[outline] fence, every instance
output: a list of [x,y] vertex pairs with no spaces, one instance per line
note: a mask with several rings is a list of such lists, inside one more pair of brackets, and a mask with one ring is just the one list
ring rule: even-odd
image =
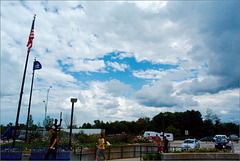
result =
[[[143,156],[141,155],[152,153],[157,153],[157,148],[158,148],[156,144],[148,144],[146,145],[131,145],[113,146],[107,146],[105,147],[105,151],[106,159],[110,160],[113,159],[134,158],[138,157],[140,158]],[[77,157],[73,157],[78,160],[94,160],[96,156],[97,149],[96,146],[79,146],[74,148],[74,155],[78,157],[76,158]],[[170,153],[176,149],[181,148],[179,147],[170,147],[169,150]]]

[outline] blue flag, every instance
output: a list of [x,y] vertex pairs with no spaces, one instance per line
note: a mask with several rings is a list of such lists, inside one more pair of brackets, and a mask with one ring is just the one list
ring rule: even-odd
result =
[[42,66],[40,62],[38,61],[34,61],[33,70],[38,70],[42,68]]

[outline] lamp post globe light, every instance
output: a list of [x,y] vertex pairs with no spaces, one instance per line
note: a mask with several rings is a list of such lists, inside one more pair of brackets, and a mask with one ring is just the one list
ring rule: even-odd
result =
[[51,86],[50,86],[47,91],[47,96],[46,101],[47,102],[43,101],[45,104],[45,121],[44,130],[44,134],[45,136],[46,128],[45,129],[46,124],[47,111],[48,97],[50,89],[51,88],[53,87]]

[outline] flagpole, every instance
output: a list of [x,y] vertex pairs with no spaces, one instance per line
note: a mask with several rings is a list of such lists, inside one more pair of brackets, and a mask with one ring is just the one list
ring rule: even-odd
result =
[[[28,61],[30,50],[32,48],[28,47],[27,55],[25,65],[24,72],[23,76],[21,89],[20,94],[18,108],[16,119],[14,134],[13,138],[13,142],[12,146],[14,147],[15,145],[16,136],[16,132],[18,128],[18,123],[20,111],[22,98],[24,86],[25,78],[27,67]],[[30,36],[31,35],[33,27],[34,27],[34,25],[36,14],[34,14],[34,17],[31,30],[30,32]]]
[[19,100],[17,115],[16,120],[14,133],[13,140],[13,146],[12,144],[13,148],[15,146],[16,132],[18,128],[18,123],[20,111],[22,98],[24,85],[25,77],[27,68],[27,64],[30,50],[29,49],[27,53],[27,57],[26,59],[24,72],[23,77],[21,89]]
[[[32,80],[30,94],[29,103],[28,112],[27,121],[26,130],[25,139],[25,143],[27,143],[28,128],[29,123],[30,109],[31,105],[32,93],[34,78],[35,71],[34,68],[35,62],[34,64],[33,62],[33,67]],[[34,62],[36,61],[36,59],[35,57]]]

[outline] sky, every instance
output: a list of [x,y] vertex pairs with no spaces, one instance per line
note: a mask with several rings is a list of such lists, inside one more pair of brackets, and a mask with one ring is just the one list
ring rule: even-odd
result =
[[42,64],[42,69],[35,71],[31,105],[31,114],[35,124],[42,124],[45,116],[45,103],[48,98],[47,115],[55,119],[59,119],[61,111],[63,118],[63,126],[67,125],[70,120],[72,105],[71,98],[78,98],[74,106],[74,124],[80,126],[84,123],[94,124],[94,120],[100,120],[104,122],[124,121],[136,121],[140,118],[147,117],[151,119],[161,112],[184,112],[188,110],[200,111],[204,120],[208,109],[218,116],[221,122],[228,122],[239,123],[239,46],[240,42],[239,21],[239,1],[105,1],[1,1],[1,124],[5,125],[11,122],[15,125],[23,75],[27,52],[27,43],[34,14],[36,14],[33,45],[29,57],[21,106],[19,118],[19,123],[26,124],[33,68],[34,57]]

